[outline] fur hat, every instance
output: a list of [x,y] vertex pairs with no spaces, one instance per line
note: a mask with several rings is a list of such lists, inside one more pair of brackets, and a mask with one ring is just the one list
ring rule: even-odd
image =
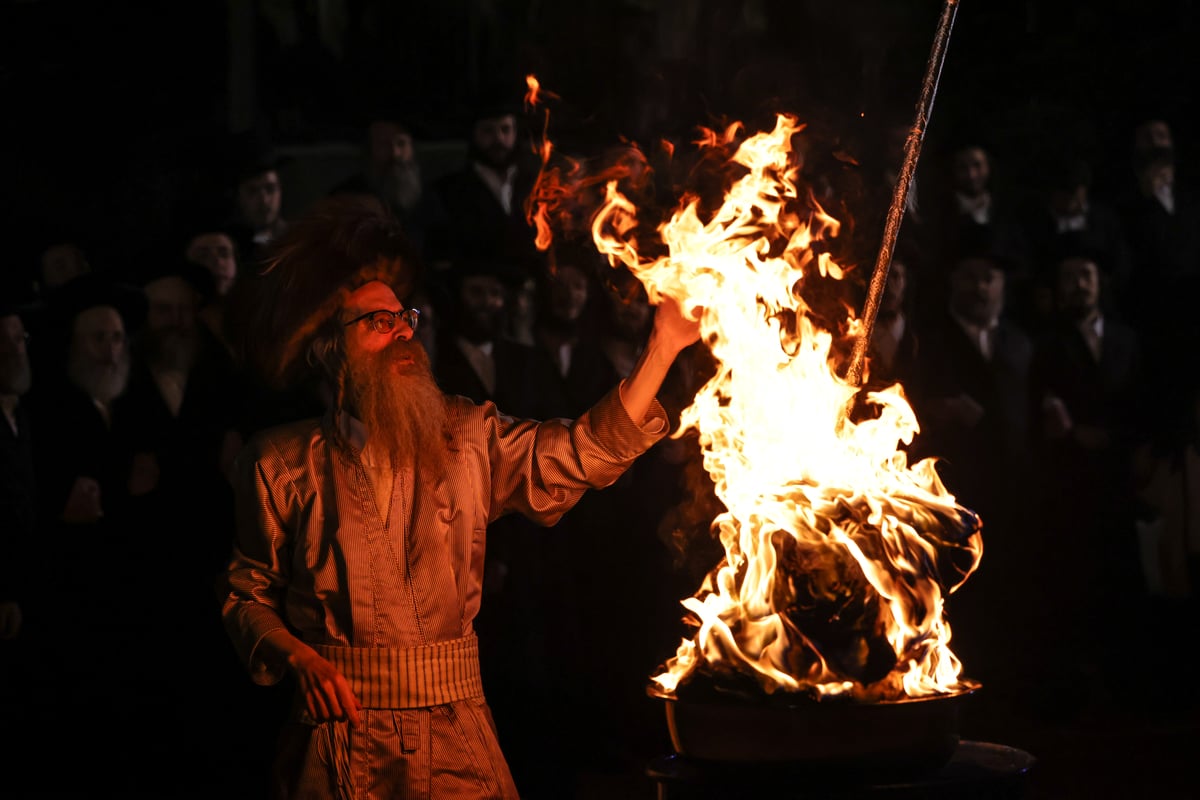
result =
[[415,250],[399,224],[376,198],[362,195],[338,194],[318,199],[304,216],[293,222],[283,236],[274,242],[258,269],[240,277],[227,299],[227,334],[242,365],[271,386],[282,389],[293,385],[306,369],[306,351],[324,323],[334,316],[353,290],[374,279],[391,285],[398,298],[405,299],[419,276],[420,265]]

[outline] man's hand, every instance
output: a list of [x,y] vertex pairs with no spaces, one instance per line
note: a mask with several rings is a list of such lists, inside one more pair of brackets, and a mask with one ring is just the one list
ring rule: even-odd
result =
[[72,524],[83,524],[94,523],[103,516],[100,485],[95,479],[84,476],[80,476],[75,479],[61,516],[62,521]]
[[698,320],[691,320],[685,316],[678,302],[673,298],[664,296],[656,308],[653,327],[647,345],[630,375],[620,386],[620,398],[631,419],[639,423],[645,418],[664,379],[677,355],[700,338],[700,328]]
[[654,319],[654,336],[660,340],[666,349],[674,355],[699,340],[700,336],[699,312],[697,308],[696,319],[688,319],[678,301],[674,297],[664,296],[656,307]]
[[361,721],[361,706],[345,677],[327,660],[310,647],[285,629],[281,628],[269,632],[264,638],[263,643],[292,670],[296,677],[309,715],[315,722],[348,721],[352,727],[358,727]]
[[297,677],[308,713],[315,722],[346,721],[353,727],[359,727],[361,706],[344,676],[331,664],[310,648],[302,647],[289,658],[288,663]]

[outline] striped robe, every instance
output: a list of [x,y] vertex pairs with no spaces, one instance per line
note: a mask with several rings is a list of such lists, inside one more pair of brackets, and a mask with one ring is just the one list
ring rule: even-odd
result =
[[[333,416],[288,424],[262,432],[249,442],[236,462],[237,526],[234,552],[224,578],[223,621],[254,682],[269,686],[284,677],[284,667],[261,657],[256,648],[267,633],[284,626],[320,652],[383,654],[352,682],[364,707],[362,727],[350,731],[345,723],[306,724],[302,714],[288,724],[281,741],[274,792],[285,798],[436,799],[517,797],[477,675],[464,675],[439,663],[418,673],[400,664],[408,655],[456,650],[461,667],[464,649],[474,644],[473,621],[480,606],[486,530],[490,522],[507,513],[517,512],[551,526],[590,488],[607,487],[668,430],[667,417],[658,402],[640,425],[628,418],[616,388],[576,420],[523,421],[502,415],[491,402],[477,405],[460,396],[448,399],[452,434],[447,478],[434,486],[415,486],[412,471],[395,470],[385,520],[359,451],[332,443]],[[440,690],[457,692],[458,698],[445,703]],[[396,684],[371,692],[371,684]],[[406,676],[389,682],[379,674]],[[457,690],[438,685],[456,681]]]

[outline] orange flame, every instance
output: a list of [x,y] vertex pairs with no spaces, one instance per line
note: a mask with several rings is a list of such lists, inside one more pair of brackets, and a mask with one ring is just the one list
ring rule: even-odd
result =
[[[591,213],[587,207],[589,199],[597,187],[609,183],[629,182],[635,187],[649,180],[650,172],[645,156],[636,143],[626,142],[613,163],[595,172],[589,170],[581,160],[561,156],[561,163],[552,163],[556,151],[548,137],[549,113],[547,109],[541,137],[535,144],[535,151],[541,156],[539,172],[524,205],[526,220],[535,228],[535,246],[543,252],[551,247],[556,229],[575,233],[580,218],[586,219]],[[542,96],[557,98],[555,94],[542,88],[534,75],[526,77],[529,89],[525,102],[531,106]]]
[[[699,197],[685,195],[673,216],[657,228],[666,254],[643,258],[635,236],[638,210],[613,179],[606,180],[604,202],[592,219],[592,240],[613,266],[624,265],[640,278],[655,304],[666,294],[686,308],[701,308],[701,329],[717,363],[715,374],[697,393],[673,436],[696,430],[705,467],[726,510],[713,521],[726,554],[695,595],[682,601],[697,629],[652,680],[671,693],[699,672],[749,675],[768,693],[778,690],[864,697],[920,696],[962,690],[961,665],[949,647],[951,629],[943,614],[945,598],[975,570],[983,551],[979,520],[944,488],[930,458],[910,466],[904,449],[920,429],[900,385],[866,395],[876,417],[855,422],[849,413],[859,389],[838,376],[831,355],[832,333],[816,324],[801,293],[808,280],[844,278],[845,272],[817,242],[837,236],[839,225],[802,186],[791,137],[803,128],[794,117],[780,114],[773,131],[744,138],[731,159],[741,175],[726,190],[722,206],[704,220]],[[858,625],[850,634],[833,637],[811,625],[824,607],[835,617],[848,617],[848,588],[855,588]],[[697,143],[706,149],[732,145],[743,132],[739,122],[719,133],[706,129]],[[861,331],[859,320],[849,317],[845,329]]]

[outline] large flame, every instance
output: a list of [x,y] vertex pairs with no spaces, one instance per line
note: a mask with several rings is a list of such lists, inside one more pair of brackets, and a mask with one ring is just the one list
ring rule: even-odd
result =
[[[808,284],[846,277],[822,242],[837,236],[840,226],[800,180],[801,157],[791,144],[803,127],[793,115],[779,114],[773,131],[745,137],[739,122],[719,132],[705,129],[696,144],[708,155],[737,149],[723,166],[734,169],[718,209],[707,213],[698,194],[685,194],[671,219],[657,227],[658,241],[640,242],[639,208],[621,189],[641,191],[650,172],[639,148],[629,142],[614,164],[595,172],[568,158],[564,169],[551,163],[547,112],[539,152],[543,167],[525,208],[541,249],[549,249],[556,226],[577,232],[581,198],[604,187],[591,221],[591,238],[614,267],[625,266],[643,282],[653,303],[671,295],[685,308],[699,308],[702,335],[713,354],[717,369],[683,412],[675,438],[695,430],[707,472],[725,509],[712,523],[726,553],[693,596],[682,601],[696,629],[652,680],[670,694],[699,674],[739,686],[749,677],[760,689],[885,700],[950,693],[972,686],[952,650],[944,600],[976,570],[982,554],[981,522],[942,485],[931,458],[909,466],[905,449],[920,428],[900,385],[864,394],[869,413],[863,413],[863,389],[840,376],[827,312],[824,327],[803,297]],[[835,326],[847,337],[867,334],[849,308]],[[546,91],[529,75],[527,105],[534,107]],[[660,148],[670,159],[675,145],[663,141]]]
[[[975,570],[982,552],[979,520],[948,494],[929,458],[910,467],[904,449],[920,429],[900,385],[866,395],[874,415],[850,414],[860,389],[838,376],[831,353],[834,334],[817,323],[802,295],[806,279],[842,279],[844,270],[816,242],[837,235],[839,225],[802,186],[791,139],[802,127],[793,116],[780,114],[773,131],[745,137],[732,158],[743,174],[727,188],[721,207],[704,220],[699,197],[686,197],[671,219],[658,228],[666,253],[656,258],[641,257],[635,236],[638,210],[610,179],[603,204],[592,220],[593,240],[614,266],[624,264],[643,281],[653,301],[668,294],[687,308],[701,307],[701,331],[717,362],[716,371],[683,413],[677,435],[696,430],[705,467],[726,510],[713,520],[726,554],[695,595],[683,601],[698,628],[652,680],[671,693],[700,669],[717,675],[750,676],[766,691],[807,691],[817,696],[849,693],[864,698],[914,697],[962,690],[961,665],[948,646],[952,633],[944,614],[945,597]],[[742,130],[736,124],[722,133],[708,131],[699,145],[714,148],[733,143]],[[861,334],[861,324],[847,311],[846,331]],[[853,629],[831,635],[841,621]]]

